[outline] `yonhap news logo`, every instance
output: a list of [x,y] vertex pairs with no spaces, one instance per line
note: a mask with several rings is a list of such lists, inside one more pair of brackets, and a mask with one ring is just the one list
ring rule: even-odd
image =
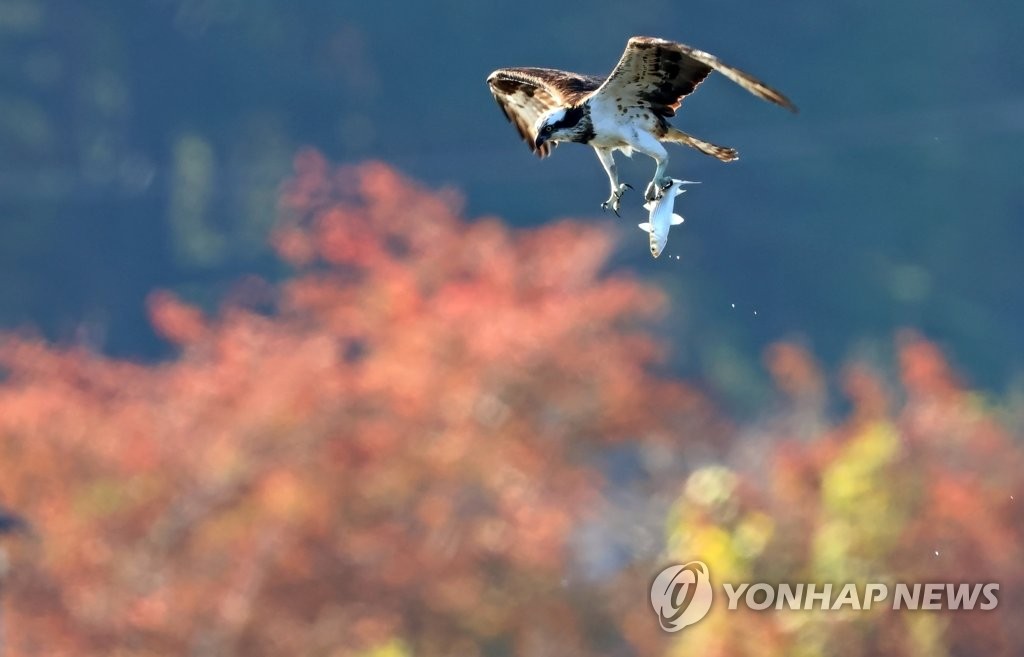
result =
[[[737,610],[742,606],[752,611],[778,610],[862,611],[881,606],[895,611],[910,610],[992,610],[998,606],[999,583],[898,583],[891,585],[882,582],[836,585],[829,583],[736,583],[722,582],[720,589],[725,598],[727,611]],[[704,562],[692,561],[685,564],[669,566],[658,573],[651,586],[650,599],[662,630],[676,632],[701,620],[709,612],[714,594],[709,567]]]
[[712,589],[708,566],[700,561],[692,561],[686,564],[669,566],[657,575],[651,587],[650,597],[652,606],[658,615],[661,628],[668,632],[675,632],[702,619],[709,611],[712,601]]

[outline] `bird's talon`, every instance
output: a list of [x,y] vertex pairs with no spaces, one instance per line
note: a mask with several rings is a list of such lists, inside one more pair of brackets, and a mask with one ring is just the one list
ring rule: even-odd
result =
[[654,179],[649,183],[645,192],[645,201],[656,201],[662,198],[664,192],[670,188],[672,184],[672,178],[668,177],[658,179]]
[[607,210],[611,209],[614,214],[621,219],[619,212],[619,207],[618,198],[614,202],[610,201],[602,202],[601,205],[602,210]]
[[612,192],[609,198],[601,204],[602,209],[611,209],[617,217],[622,217],[619,213],[620,205],[620,200],[627,188],[632,189],[628,184],[620,184],[616,190]]

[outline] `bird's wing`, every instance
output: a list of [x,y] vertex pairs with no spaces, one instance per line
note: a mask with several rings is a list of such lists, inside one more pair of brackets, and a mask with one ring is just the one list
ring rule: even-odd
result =
[[747,73],[725,64],[709,53],[678,43],[652,37],[632,37],[619,62],[602,86],[591,95],[595,99],[604,99],[619,103],[617,99],[627,99],[645,102],[659,116],[672,117],[685,96],[689,94],[713,71],[717,71],[753,94],[795,112],[797,108],[787,97]]
[[519,134],[527,143],[535,154],[543,158],[549,154],[553,144],[545,143],[538,149],[535,145],[536,135],[534,131],[537,120],[544,114],[554,108],[574,105],[600,86],[604,79],[552,69],[532,68],[505,68],[493,72],[488,78],[487,82],[496,101],[507,119],[514,124]]

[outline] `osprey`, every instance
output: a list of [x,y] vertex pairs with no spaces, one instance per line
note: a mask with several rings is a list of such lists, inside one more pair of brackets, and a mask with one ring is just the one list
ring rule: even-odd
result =
[[649,37],[633,37],[628,42],[622,57],[607,78],[603,78],[544,68],[507,68],[493,71],[487,82],[500,108],[535,154],[542,158],[551,152],[552,146],[564,141],[588,144],[593,147],[610,180],[611,194],[601,207],[618,213],[620,197],[630,185],[619,184],[613,154],[618,149],[630,157],[634,151],[650,156],[657,164],[655,174],[645,193],[646,201],[656,200],[672,181],[665,175],[669,158],[662,141],[684,144],[726,162],[738,159],[738,151],[701,140],[679,130],[668,123],[682,102],[712,71],[717,71],[753,94],[795,112],[797,108],[788,98],[745,72],[725,64],[712,55],[680,43]]

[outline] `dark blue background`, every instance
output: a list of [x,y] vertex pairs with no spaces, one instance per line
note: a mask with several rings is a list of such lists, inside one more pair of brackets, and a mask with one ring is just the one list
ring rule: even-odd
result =
[[[856,355],[883,358],[896,328],[913,325],[941,342],[974,383],[1001,392],[1020,376],[1024,319],[1021,157],[1024,135],[1019,33],[1024,7],[1007,2],[947,3],[790,2],[380,3],[205,0],[117,1],[25,0],[4,5],[0,22],[0,325],[40,331],[51,339],[135,358],[159,358],[166,350],[147,325],[143,298],[155,287],[169,287],[211,308],[243,273],[276,278],[286,273],[265,247],[279,186],[298,147],[312,145],[339,163],[379,158],[428,183],[462,189],[470,216],[497,215],[516,225],[536,225],[564,215],[611,222],[622,229],[614,264],[664,285],[674,302],[663,332],[673,341],[673,369],[700,377],[739,408],[755,406],[762,395],[759,350],[774,338],[799,336],[830,362]],[[657,262],[646,251],[639,192],[627,197],[622,221],[600,214],[607,182],[591,149],[562,145],[550,160],[536,161],[501,116],[483,82],[494,67],[535,65],[606,74],[634,33],[664,37],[703,48],[780,88],[802,108],[795,117],[714,76],[686,101],[675,123],[698,137],[740,149],[741,161],[728,165],[674,146],[671,174],[705,182],[679,200],[687,222]],[[623,163],[623,178],[641,190],[654,169],[649,158]]]

